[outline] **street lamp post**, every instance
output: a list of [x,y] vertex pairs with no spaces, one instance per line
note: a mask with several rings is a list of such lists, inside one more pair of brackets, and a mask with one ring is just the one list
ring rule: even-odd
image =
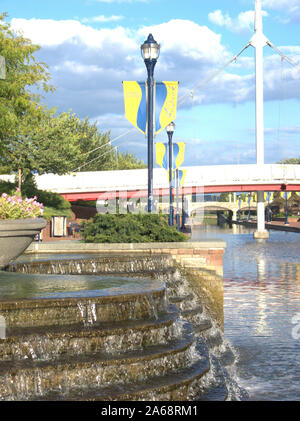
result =
[[285,195],[285,225],[286,225],[290,224],[288,222],[288,194],[286,190]]
[[156,42],[151,34],[149,34],[148,38],[141,46],[141,53],[145,63],[147,70],[148,75],[147,84],[147,127],[148,149],[148,200],[147,209],[150,214],[152,212],[153,202],[153,135],[154,121],[153,117],[154,111],[154,99],[153,101],[154,93],[154,70],[157,60],[159,56],[160,49],[160,45]]
[[177,167],[176,172],[176,220],[177,230],[180,231],[180,222],[179,205],[179,170]]
[[172,184],[173,164],[173,150],[172,139],[175,128],[175,123],[171,122],[167,127],[166,129],[168,136],[169,164],[169,225],[172,226],[174,225],[174,218],[173,199],[173,188]]
[[248,222],[250,219],[250,215],[251,215],[250,211],[251,201],[251,193],[249,193],[248,196]]

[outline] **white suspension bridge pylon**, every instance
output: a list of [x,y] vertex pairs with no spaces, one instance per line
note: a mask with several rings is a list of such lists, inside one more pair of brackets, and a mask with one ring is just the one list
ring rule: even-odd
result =
[[[255,63],[256,85],[256,153],[257,165],[260,166],[264,165],[264,100],[263,77],[263,49],[269,42],[263,32],[262,10],[261,5],[261,0],[256,0],[255,9],[255,33],[249,43],[255,48]],[[257,192],[257,232],[253,235],[257,238],[267,238],[269,235],[265,228],[265,215],[264,192]]]

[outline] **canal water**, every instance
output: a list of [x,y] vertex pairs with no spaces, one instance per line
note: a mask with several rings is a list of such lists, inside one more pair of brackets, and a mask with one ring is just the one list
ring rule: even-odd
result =
[[233,345],[237,352],[238,358],[236,369],[239,384],[247,390],[251,400],[271,400],[275,401],[292,400],[300,401],[300,234],[277,231],[270,231],[270,240],[253,240],[253,230],[240,226],[233,226],[232,230],[228,226],[204,225],[193,228],[191,240],[212,239],[220,238],[226,241],[227,246],[224,258],[224,300],[225,336]]

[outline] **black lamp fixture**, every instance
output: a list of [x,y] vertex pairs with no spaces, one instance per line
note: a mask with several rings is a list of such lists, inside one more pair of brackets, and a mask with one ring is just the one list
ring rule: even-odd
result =
[[160,52],[160,46],[154,39],[152,34],[149,34],[148,38],[141,46],[141,53],[145,63],[148,75],[147,84],[147,97],[148,101],[147,108],[147,121],[148,155],[148,200],[147,209],[150,214],[152,212],[153,202],[153,145],[154,127],[153,123],[154,119],[153,117],[154,109],[153,95],[154,91],[154,69],[158,59]]

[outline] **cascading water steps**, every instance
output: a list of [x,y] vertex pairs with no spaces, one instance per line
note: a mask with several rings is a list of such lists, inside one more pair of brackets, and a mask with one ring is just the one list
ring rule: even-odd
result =
[[143,351],[133,351],[118,355],[113,354],[95,353],[87,355],[81,354],[72,357],[68,355],[62,356],[58,359],[49,361],[29,360],[4,362],[0,364],[0,387],[2,399],[9,399],[11,394],[11,385],[13,385],[13,391],[15,399],[27,399],[35,395],[35,386],[38,378],[44,394],[58,391],[64,394],[72,390],[91,387],[104,386],[111,384],[123,384],[145,381],[149,376],[149,372],[153,376],[162,376],[179,371],[190,365],[192,360],[191,349],[194,340],[192,330],[184,334],[183,339],[170,341],[167,345],[158,345],[146,347]]
[[6,339],[0,339],[0,400],[155,400],[178,401],[238,399],[239,391],[225,367],[233,364],[230,346],[225,343],[221,332],[212,321],[182,275],[173,266],[168,266],[166,257],[152,259],[140,256],[133,261],[125,258],[115,259],[115,266],[106,258],[101,258],[68,262],[38,262],[11,266],[10,271],[32,272],[47,271],[57,274],[68,274],[68,270],[73,273],[77,267],[77,272],[102,276],[119,273],[127,267],[137,280],[134,285],[95,292],[94,297],[81,295],[45,297],[39,295],[25,299],[0,301],[0,312],[7,320]]
[[113,352],[120,353],[142,349],[147,346],[155,345],[157,343],[166,344],[170,341],[180,336],[180,329],[176,321],[178,318],[178,311],[175,306],[171,306],[168,313],[154,320],[132,320],[120,322],[118,324],[109,322],[95,322],[87,326],[82,323],[78,324],[61,326],[48,326],[46,332],[44,327],[21,327],[7,329],[7,337],[6,341],[0,341],[0,357],[1,361],[18,360],[24,358],[46,360],[53,359],[68,352],[68,355],[76,355],[84,353],[93,353],[101,351],[107,353]]

